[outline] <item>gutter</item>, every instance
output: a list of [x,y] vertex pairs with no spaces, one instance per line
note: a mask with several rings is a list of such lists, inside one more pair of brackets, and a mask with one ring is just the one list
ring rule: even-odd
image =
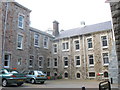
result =
[[3,33],[2,46],[2,68],[4,68],[4,62],[5,50],[5,41],[6,33],[5,35],[6,31],[6,27],[8,15],[8,9],[9,5],[8,7],[8,2],[6,2],[6,6],[5,19],[4,28]]

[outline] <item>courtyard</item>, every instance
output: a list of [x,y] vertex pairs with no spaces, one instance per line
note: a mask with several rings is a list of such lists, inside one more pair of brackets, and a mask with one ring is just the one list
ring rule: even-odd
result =
[[[99,88],[99,85],[100,81],[92,80],[72,80],[68,79],[70,80],[66,79],[68,80],[64,79],[60,79],[62,80],[48,80],[44,83],[46,84],[34,84],[26,83],[21,86],[22,87],[18,87],[15,85],[13,85],[6,88],[83,88],[81,87],[90,88]],[[112,83],[111,88],[118,88],[118,85],[117,84],[113,84]]]

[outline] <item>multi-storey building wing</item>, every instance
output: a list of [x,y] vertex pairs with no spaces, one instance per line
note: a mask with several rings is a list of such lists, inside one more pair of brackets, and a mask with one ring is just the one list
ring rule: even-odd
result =
[[31,10],[30,10],[25,7],[21,5],[16,2],[5,2],[0,4],[2,4],[2,24],[3,26],[1,30],[5,33],[3,33],[3,39],[2,41],[4,53],[3,59],[4,57],[4,61],[3,61],[5,69],[6,68],[16,68],[20,70],[22,70],[26,68],[27,62],[28,56],[27,58],[28,50],[28,39],[30,19],[28,18],[30,18],[30,14]]
[[27,67],[30,69],[34,69],[41,70],[45,72],[46,72],[49,76],[51,71],[52,73],[52,48],[53,36],[49,34],[44,32],[31,27],[30,26],[29,37],[29,48],[28,52],[29,52],[28,56],[29,58],[28,62],[29,66]]
[[[102,73],[104,74],[104,78],[108,78],[108,72],[109,58],[111,51],[113,37],[112,35],[112,31],[111,22],[110,21],[106,22],[92,25],[84,26],[84,27],[67,30],[60,32],[58,36],[54,39],[53,48],[53,59],[55,58],[57,59],[59,64],[58,68],[58,72],[61,72],[64,78],[79,79],[93,78],[97,78],[97,73]],[[56,25],[58,25],[57,23]],[[57,28],[56,30],[58,30]]]

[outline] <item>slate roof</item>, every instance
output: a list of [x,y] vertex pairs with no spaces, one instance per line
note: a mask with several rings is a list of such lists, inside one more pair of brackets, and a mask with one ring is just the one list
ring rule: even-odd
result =
[[29,30],[34,32],[39,33],[46,36],[53,38],[54,38],[54,36],[48,33],[44,32],[41,30],[35,29],[37,28],[30,27]]
[[67,30],[60,32],[59,36],[56,37],[56,39],[58,39],[70,37],[78,35],[82,35],[96,32],[104,31],[112,29],[112,26],[111,21],[107,21],[107,22],[100,23],[91,25],[89,25],[82,27],[72,29],[68,30]]

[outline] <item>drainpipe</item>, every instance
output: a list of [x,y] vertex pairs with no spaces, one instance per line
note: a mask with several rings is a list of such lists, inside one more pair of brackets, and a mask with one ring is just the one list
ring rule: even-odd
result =
[[86,54],[85,52],[86,52],[85,43],[84,39],[85,41],[84,35],[82,35],[83,39],[83,48],[84,60],[84,68],[85,76],[84,74],[85,77],[84,78],[86,79],[86,72],[87,74],[86,70],[87,66],[86,68],[86,56],[85,58]]
[[7,19],[8,17],[7,18],[8,12],[8,2],[6,2],[6,6],[5,19],[4,28],[3,33],[2,46],[2,68],[4,68],[4,60],[5,48],[5,40],[6,34],[5,36],[6,30]]

